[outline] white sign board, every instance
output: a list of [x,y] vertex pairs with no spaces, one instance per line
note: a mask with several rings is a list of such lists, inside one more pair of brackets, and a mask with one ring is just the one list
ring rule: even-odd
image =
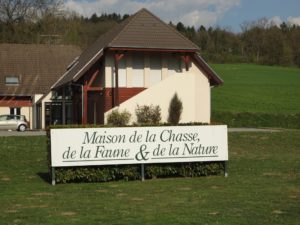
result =
[[218,126],[171,126],[149,127],[102,128],[51,129],[51,163],[52,167],[82,166],[101,165],[132,164],[160,163],[179,162],[219,161],[228,161],[227,126],[222,125]]

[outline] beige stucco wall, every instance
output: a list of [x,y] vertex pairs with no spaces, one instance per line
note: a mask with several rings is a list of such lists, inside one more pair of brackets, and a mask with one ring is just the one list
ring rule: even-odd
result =
[[0,107],[0,115],[6,114],[10,114],[10,108],[8,107]]
[[21,109],[20,114],[25,116],[27,120],[30,124],[30,127],[28,128],[32,129],[33,127],[33,116],[32,111],[33,113],[32,107],[21,107]]
[[[162,57],[162,81],[155,85],[150,87],[149,84],[149,76],[151,76],[151,71],[149,68],[149,56],[145,54],[144,63],[144,78],[146,90],[123,103],[119,107],[113,108],[121,110],[126,109],[132,114],[132,122],[136,121],[135,110],[137,105],[160,105],[162,117],[162,122],[166,122],[168,117],[168,108],[172,97],[173,97],[176,92],[183,103],[183,110],[182,117],[180,122],[203,122],[210,123],[210,110],[211,105],[210,100],[210,85],[208,80],[204,74],[200,71],[196,65],[192,63],[188,71],[186,71],[182,63],[182,72],[170,76],[168,73],[168,58],[171,55],[165,54]],[[112,87],[112,82],[113,60],[112,55],[108,55],[106,61],[106,87]],[[130,54],[127,54],[127,86],[131,87],[130,83],[132,75],[132,59]],[[105,113],[105,118],[112,111],[111,110]]]
[[[192,63],[189,72],[195,74],[195,81],[194,85],[196,86],[195,89],[195,110],[196,114],[195,117],[195,121],[204,122],[210,122],[211,112],[211,89],[209,81],[206,76],[202,73],[194,63]],[[204,117],[205,119],[206,117],[206,121],[202,121]]]
[[42,124],[41,128],[44,129],[45,129],[45,104],[43,103],[47,102],[51,102],[52,92],[49,92],[47,96],[44,97],[41,103],[42,108],[41,111],[41,124],[42,122],[41,126]]
[[[207,80],[199,78],[197,74],[191,73],[181,74],[177,74],[169,77],[165,79],[156,85],[151,87],[130,99],[114,109],[118,109],[121,111],[125,109],[131,113],[132,117],[132,122],[136,122],[135,110],[138,105],[159,105],[161,109],[162,122],[166,122],[168,117],[168,110],[170,102],[175,93],[177,93],[183,104],[183,110],[180,122],[182,123],[191,122],[210,122],[210,100],[208,92],[210,91],[209,85]],[[106,116],[112,111],[109,111],[104,115]]]
[[33,96],[33,100],[32,113],[31,122],[30,120],[31,129],[36,129],[37,127],[37,120],[36,109],[37,111],[36,106],[37,108],[36,103],[44,96],[41,94],[36,94],[34,95]]

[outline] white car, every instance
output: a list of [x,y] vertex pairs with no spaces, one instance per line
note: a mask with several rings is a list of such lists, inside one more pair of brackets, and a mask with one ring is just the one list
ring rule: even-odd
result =
[[26,130],[28,127],[28,123],[25,116],[23,115],[0,115],[0,129],[5,130],[17,130],[22,132]]

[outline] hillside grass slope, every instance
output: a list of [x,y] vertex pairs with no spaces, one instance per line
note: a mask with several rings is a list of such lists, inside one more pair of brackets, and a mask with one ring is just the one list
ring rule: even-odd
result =
[[212,113],[213,121],[221,122],[225,122],[232,126],[270,126],[296,128],[300,128],[299,120],[300,106],[300,69],[288,67],[266,66],[247,64],[213,64],[212,67],[224,81],[223,85],[212,90]]

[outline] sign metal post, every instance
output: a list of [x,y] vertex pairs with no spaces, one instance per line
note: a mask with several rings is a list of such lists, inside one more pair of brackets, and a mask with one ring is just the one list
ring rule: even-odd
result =
[[228,162],[226,161],[224,161],[224,176],[227,177],[228,177]]
[[55,179],[55,167],[53,167],[51,168],[52,176],[52,185],[54,186],[56,184]]
[[144,164],[141,164],[141,180],[142,182],[145,181],[145,169]]

